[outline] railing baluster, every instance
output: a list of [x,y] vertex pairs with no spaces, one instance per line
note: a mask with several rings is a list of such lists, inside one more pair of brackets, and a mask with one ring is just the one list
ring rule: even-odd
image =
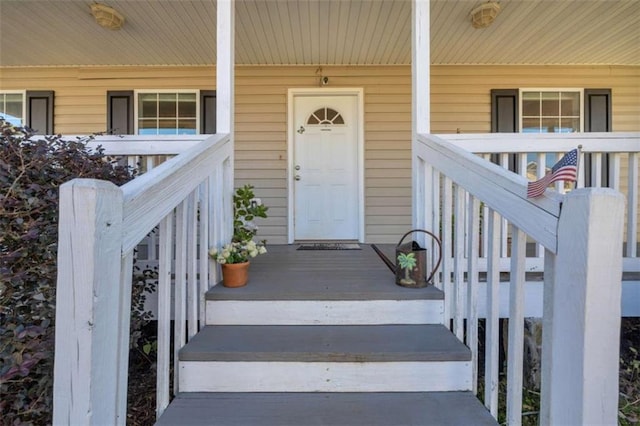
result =
[[621,161],[621,157],[620,153],[609,153],[609,164],[608,187],[616,190],[620,192],[621,175],[620,171]]
[[[537,153],[537,163],[536,178],[539,179],[543,177],[546,172],[546,157],[547,157],[546,153]],[[540,244],[536,244],[536,251],[535,255],[539,258],[543,256],[544,250],[544,246]]]
[[174,344],[173,348],[174,362],[173,384],[174,394],[179,393],[179,361],[178,352],[186,344],[186,289],[187,281],[186,277],[187,269],[187,202],[183,201],[176,209],[176,224],[175,229],[176,233],[175,256],[174,313]]
[[602,153],[598,152],[599,153],[591,153],[591,187],[602,187]]
[[522,375],[523,367],[524,315],[525,256],[526,240],[526,234],[515,226],[512,226],[512,239],[510,285],[510,298],[508,344],[507,371],[507,424],[512,425],[520,425],[522,421],[522,391],[523,379]]
[[[576,188],[581,188],[585,187],[586,182],[585,171],[585,153],[581,151],[578,161],[578,172],[576,184]],[[560,183],[558,181],[556,184],[556,188],[559,188]],[[558,155],[556,155],[556,160],[557,162]]]
[[133,251],[129,251],[121,260],[120,275],[120,281],[121,291],[120,296],[119,331],[118,354],[119,360],[117,373],[119,377],[118,382],[122,383],[123,389],[118,389],[117,404],[118,406],[117,411],[119,419],[122,424],[126,423],[127,403],[127,389],[129,365],[130,321],[131,316],[132,292],[133,266]]
[[541,381],[540,410],[539,425],[550,425],[550,412],[552,393],[552,389],[551,385],[553,372],[552,354],[553,336],[552,330],[554,321],[553,315],[554,311],[553,306],[556,271],[556,255],[552,252],[546,249],[545,253],[544,272],[543,309],[541,371]]
[[627,248],[626,253],[627,257],[636,257],[637,255],[638,212],[638,203],[639,161],[640,155],[636,152],[629,153],[628,166],[628,179],[627,202]]
[[527,163],[527,154],[525,153],[516,153],[518,165],[519,175],[526,177],[528,176],[527,169],[528,164]]
[[[508,229],[509,229],[507,220],[503,218],[501,224],[501,257],[505,258],[509,256],[509,251],[508,236],[509,234]],[[505,153],[500,153],[500,163],[503,168],[509,170],[509,155]]]
[[478,291],[478,263],[479,241],[479,211],[480,205],[478,199],[469,194],[469,199],[467,217],[468,223],[467,272],[467,346],[471,349],[472,381],[472,390],[475,395],[477,392],[478,352],[478,309],[477,305]]
[[442,251],[443,249],[442,274],[443,288],[445,293],[444,316],[445,326],[451,329],[450,321],[452,317],[454,300],[453,296],[452,277],[452,265],[453,261],[452,256],[452,209],[453,197],[452,180],[443,175],[442,204],[442,216],[441,220],[442,226]]
[[[420,207],[412,211],[412,228],[428,229],[432,229],[431,218],[431,210],[432,200],[427,198],[427,188],[432,188],[432,167],[427,165],[423,159],[417,159],[413,166],[417,169],[415,174],[416,178],[414,181],[415,189],[413,192],[415,196],[415,204]],[[423,234],[415,236],[417,243],[424,247],[425,239]]]
[[136,169],[140,168],[138,166],[138,159],[139,157],[135,155],[128,155],[127,158],[127,165],[131,168]]
[[455,184],[454,205],[454,249],[453,270],[454,274],[453,295],[454,302],[453,323],[454,331],[459,340],[464,341],[464,320],[465,316],[464,307],[465,307],[463,295],[464,275],[464,261],[465,249],[464,245],[465,237],[465,221],[464,219],[467,194],[461,186]]
[[[490,235],[489,237],[488,233],[488,224],[487,220],[482,220],[481,223],[481,257],[487,258],[488,248]],[[485,203],[482,203],[482,217],[487,219],[489,210]],[[481,157],[487,161],[490,161],[491,155],[489,154],[483,154]]]
[[199,330],[204,327],[206,320],[206,300],[205,295],[209,288],[209,282],[208,278],[209,272],[209,262],[208,252],[210,243],[209,240],[209,225],[210,221],[209,200],[209,180],[207,179],[199,187],[200,193],[199,219],[200,217],[199,251]]
[[498,417],[499,364],[499,296],[500,274],[499,266],[500,256],[500,235],[499,231],[500,223],[500,217],[494,210],[490,209],[487,218],[489,235],[488,236],[489,243],[487,281],[486,310],[487,308],[486,319],[485,366],[485,405],[490,411],[494,418]]
[[[431,207],[432,226],[431,231],[438,236],[441,225],[440,220],[440,190],[441,174],[434,168],[432,168],[433,176],[431,183],[432,198]],[[435,250],[438,250],[433,239],[430,243],[431,251],[430,249],[431,257],[431,265],[434,265],[437,260],[437,255],[443,253],[439,253]],[[438,288],[442,290],[444,288],[437,273],[433,277],[433,284]],[[440,234],[439,238],[441,238]]]
[[[223,234],[224,204],[224,192],[219,188],[223,188],[223,173],[221,165],[218,165],[210,178],[209,183],[210,192],[209,195],[209,206],[210,216],[212,219],[209,231],[210,237],[210,244],[220,247],[224,240]],[[218,283],[219,275],[219,267],[215,263],[209,276],[209,287],[212,287]]]
[[187,295],[188,307],[187,311],[188,315],[188,341],[198,332],[198,283],[197,279],[198,267],[198,237],[198,213],[197,209],[198,193],[198,187],[189,196],[188,200],[187,243],[188,243],[187,252],[187,280],[188,290]]
[[155,167],[157,158],[154,156],[149,155],[145,157],[145,161],[146,169],[147,172],[151,170]]
[[156,418],[159,418],[169,404],[170,394],[170,337],[171,333],[170,329],[171,319],[171,272],[173,245],[173,212],[171,212],[161,221],[159,229],[159,258],[158,295],[158,315],[157,374],[156,403]]
[[[563,194],[567,191],[564,184],[564,181],[560,180],[553,184],[553,185],[556,191],[557,191],[561,194]],[[556,164],[562,158],[562,154],[560,153],[556,153],[556,158],[553,164]],[[580,168],[584,169],[584,166]]]

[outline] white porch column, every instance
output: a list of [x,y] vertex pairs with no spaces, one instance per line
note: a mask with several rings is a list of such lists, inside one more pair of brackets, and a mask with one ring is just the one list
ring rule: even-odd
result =
[[[217,133],[229,134],[235,151],[234,134],[234,71],[235,61],[234,57],[235,19],[235,0],[217,0],[217,48],[216,71],[216,95]],[[217,236],[209,239],[216,242],[216,237],[224,241],[229,241],[232,235],[233,222],[232,198],[234,183],[234,152],[225,168],[226,175],[223,179],[224,191],[224,208],[223,228]],[[210,190],[215,191],[216,187],[212,185]],[[217,207],[211,204],[210,208],[214,209]],[[209,232],[215,232],[214,228]]]
[[412,223],[414,228],[432,229],[431,193],[432,167],[427,165],[420,167],[416,154],[417,133],[430,133],[430,0],[413,0],[412,7]]

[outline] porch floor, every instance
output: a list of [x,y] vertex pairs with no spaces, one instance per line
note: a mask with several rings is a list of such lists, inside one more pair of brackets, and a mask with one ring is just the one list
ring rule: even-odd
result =
[[[207,294],[207,300],[440,300],[444,297],[442,292],[433,286],[417,289],[396,286],[394,276],[370,245],[361,244],[361,250],[297,250],[298,245],[268,245],[268,253],[257,257],[251,261],[249,283],[246,287],[229,289],[217,284]],[[390,258],[394,257],[395,245],[389,244],[376,245]]]

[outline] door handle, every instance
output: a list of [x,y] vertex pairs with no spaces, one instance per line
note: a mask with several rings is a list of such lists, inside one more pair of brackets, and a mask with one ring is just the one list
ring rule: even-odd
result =
[[300,181],[301,180],[301,176],[299,175],[295,175],[294,178],[296,181]]

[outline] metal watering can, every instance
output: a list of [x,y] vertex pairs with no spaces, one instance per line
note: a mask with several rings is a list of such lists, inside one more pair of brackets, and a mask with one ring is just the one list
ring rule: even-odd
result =
[[[404,234],[398,243],[395,250],[396,265],[373,244],[372,247],[390,269],[396,275],[396,284],[400,286],[412,288],[421,288],[425,287],[430,283],[442,260],[441,243],[437,236],[428,231],[420,229],[413,229]],[[438,246],[438,259],[435,266],[431,271],[427,277],[425,271],[428,270],[427,265],[427,249],[422,247],[415,241],[408,242],[403,244],[404,238],[415,232],[422,232],[432,237],[436,242]]]

